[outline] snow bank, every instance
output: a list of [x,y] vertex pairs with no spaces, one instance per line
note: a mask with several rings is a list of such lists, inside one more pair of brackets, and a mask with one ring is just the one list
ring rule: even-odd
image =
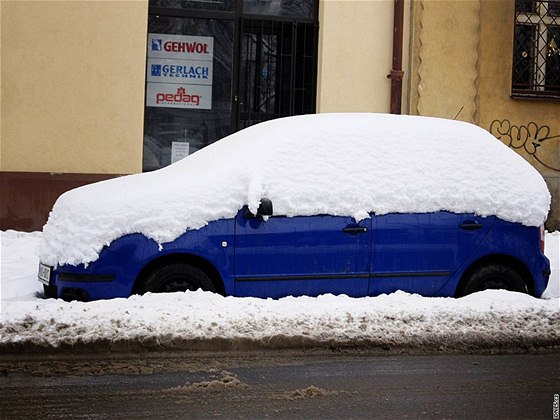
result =
[[401,292],[370,298],[357,299],[344,296],[323,295],[317,298],[302,297],[267,300],[252,298],[235,298],[199,291],[152,296],[148,295],[99,302],[94,304],[41,301],[7,305],[5,309],[11,321],[2,323],[0,344],[8,342],[12,344],[24,343],[50,347],[103,342],[115,342],[146,343],[171,348],[178,346],[182,342],[199,342],[220,339],[233,343],[256,342],[266,347],[292,347],[302,342],[309,344],[333,343],[348,345],[366,342],[382,346],[403,347],[443,346],[447,348],[481,348],[523,343],[527,346],[560,344],[560,313],[556,302],[539,300],[526,295],[502,291],[487,291],[459,299],[426,298]]
[[2,304],[9,302],[18,302],[28,300],[36,300],[36,296],[37,292],[42,291],[42,285],[37,281],[38,267],[39,262],[35,251],[43,234],[36,232],[29,233],[13,231],[0,231],[0,309]]
[[255,211],[261,198],[267,196],[273,201],[276,214],[291,216],[325,214],[352,216],[358,220],[368,217],[368,213],[453,211],[497,216],[505,220],[536,226],[543,224],[548,212],[550,197],[545,182],[536,170],[522,158],[484,130],[471,124],[433,118],[374,114],[319,114],[275,120],[253,126],[217,142],[172,165],[157,171],[124,177],[79,188],[63,194],[56,203],[45,227],[40,249],[40,259],[47,264],[67,263],[78,264],[96,260],[101,249],[122,235],[139,232],[160,243],[172,241],[189,229],[199,229],[214,220],[233,217],[245,203]]
[[545,255],[550,259],[551,273],[549,284],[541,297],[545,299],[559,299],[560,295],[560,230],[552,233],[546,233],[545,240]]
[[47,347],[103,343],[129,343],[134,346],[178,348],[211,345],[213,341],[242,349],[244,344],[278,348],[305,345],[376,345],[383,348],[392,347],[467,349],[552,346],[560,344],[560,283],[559,260],[560,233],[546,234],[546,252],[551,260],[552,274],[551,281],[545,293],[548,299],[538,299],[522,294],[503,291],[484,291],[460,299],[446,298],[427,298],[402,292],[366,298],[326,295],[318,297],[288,297],[281,300],[225,297],[205,292],[196,292],[135,296],[129,298],[85,303],[36,298],[34,292],[43,288],[36,278],[38,260],[33,251],[40,238],[40,233],[1,232],[0,327],[0,346],[33,345]]

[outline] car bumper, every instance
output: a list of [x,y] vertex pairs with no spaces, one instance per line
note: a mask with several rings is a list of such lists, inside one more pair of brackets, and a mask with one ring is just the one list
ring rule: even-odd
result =
[[539,263],[535,264],[534,273],[536,273],[536,277],[534,283],[535,287],[534,294],[535,297],[541,297],[548,285],[551,274],[550,260],[546,256],[542,255],[540,259]]
[[124,297],[130,295],[130,288],[117,280],[116,274],[93,274],[66,272],[56,269],[52,269],[50,278],[48,282],[43,278],[38,278],[43,284],[45,297],[50,298],[61,298],[65,300],[74,300],[85,301],[118,297]]

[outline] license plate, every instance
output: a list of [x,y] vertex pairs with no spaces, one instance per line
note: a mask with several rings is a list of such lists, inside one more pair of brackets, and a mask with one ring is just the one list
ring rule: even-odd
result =
[[52,267],[40,263],[39,266],[38,275],[39,281],[47,285],[49,285],[52,271]]

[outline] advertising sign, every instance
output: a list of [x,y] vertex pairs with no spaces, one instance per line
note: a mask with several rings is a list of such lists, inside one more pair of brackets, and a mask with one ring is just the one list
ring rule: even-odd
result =
[[148,39],[147,81],[146,98],[146,105],[153,107],[178,108],[211,109],[212,105],[213,57],[213,37],[159,34],[149,33]]
[[148,57],[155,58],[163,58],[184,60],[191,59],[189,60],[212,61],[213,57],[213,37],[207,37],[179,35],[160,34],[150,33],[148,36]]
[[146,91],[146,105],[155,107],[178,108],[211,109],[212,91],[212,86],[200,85],[177,84],[165,83],[148,83]]
[[158,83],[182,83],[208,85],[212,85],[212,73],[213,67],[212,62],[189,61],[181,61],[166,59],[159,59],[149,58],[147,61],[147,81]]

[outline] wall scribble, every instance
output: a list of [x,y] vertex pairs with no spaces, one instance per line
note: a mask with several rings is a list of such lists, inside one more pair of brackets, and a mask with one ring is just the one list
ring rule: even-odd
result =
[[553,146],[551,141],[560,141],[560,135],[551,135],[551,130],[549,126],[545,125],[539,125],[533,121],[525,125],[514,125],[508,119],[499,120],[495,119],[490,126],[490,133],[502,141],[509,147],[513,149],[523,149],[542,165],[551,170],[560,172],[560,161],[556,159],[549,163],[545,158],[545,153],[542,152],[542,148],[548,146]]

